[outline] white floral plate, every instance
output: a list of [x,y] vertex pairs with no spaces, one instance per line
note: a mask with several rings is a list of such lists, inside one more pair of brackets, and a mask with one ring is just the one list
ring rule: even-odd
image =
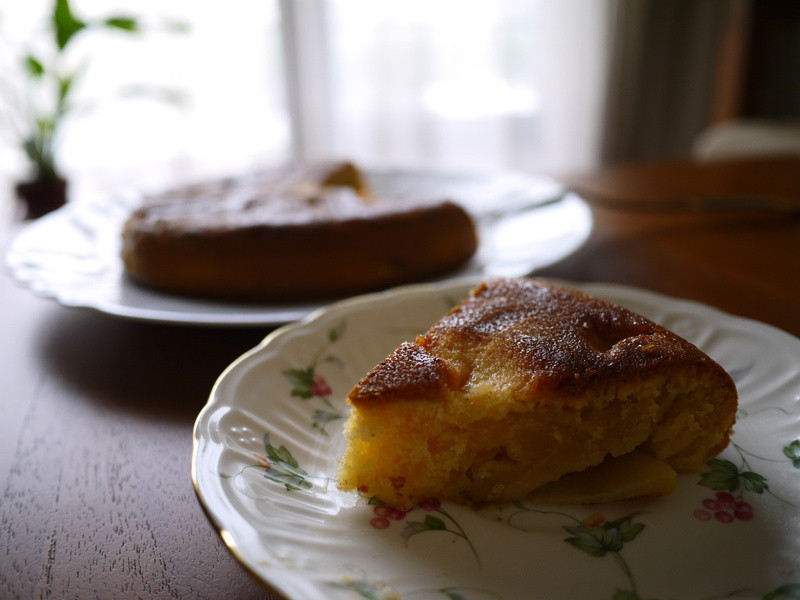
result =
[[345,301],[272,333],[263,343],[233,363],[220,377],[195,426],[192,475],[200,501],[234,555],[272,590],[295,600],[367,599],[514,600],[564,599],[631,600],[790,599],[800,595],[800,340],[770,326],[730,316],[708,306],[608,284],[573,285],[636,310],[691,340],[723,365],[737,381],[741,402],[733,443],[700,474],[680,475],[676,492],[664,498],[603,505],[548,507],[527,503],[473,510],[446,503],[424,505],[404,514],[336,489],[336,461],[345,446],[340,431],[346,407],[342,399],[356,381],[403,340],[425,330],[468,291],[468,284],[416,285]]
[[[160,293],[135,285],[125,277],[120,256],[120,233],[123,222],[139,202],[139,196],[120,194],[112,199],[75,202],[27,226],[13,242],[6,256],[6,266],[12,277],[38,295],[54,299],[64,306],[89,308],[115,316],[145,321],[197,325],[250,326],[282,324],[303,318],[323,303],[246,304],[210,301]],[[385,170],[368,172],[369,180],[377,193],[409,197],[449,197],[457,199],[477,218],[480,242],[478,252],[463,270],[447,275],[448,280],[487,275],[525,275],[568,256],[586,241],[592,229],[592,214],[585,202],[574,194],[565,194],[561,186],[549,178],[516,173],[454,174],[435,172]]]

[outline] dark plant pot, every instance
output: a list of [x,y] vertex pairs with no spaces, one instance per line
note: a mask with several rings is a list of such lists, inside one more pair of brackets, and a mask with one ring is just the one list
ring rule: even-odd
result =
[[26,208],[25,219],[36,219],[61,207],[66,203],[67,181],[62,178],[40,178],[30,181],[16,184],[16,192]]

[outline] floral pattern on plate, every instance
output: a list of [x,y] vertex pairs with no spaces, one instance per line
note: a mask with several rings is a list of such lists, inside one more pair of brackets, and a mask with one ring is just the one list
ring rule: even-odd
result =
[[233,553],[268,586],[288,599],[374,599],[523,600],[584,598],[602,600],[709,600],[727,598],[774,600],[800,598],[800,436],[800,341],[774,328],[721,313],[712,308],[634,289],[602,284],[571,285],[630,307],[690,339],[722,364],[735,378],[740,394],[740,413],[731,446],[708,464],[705,473],[680,475],[676,491],[668,497],[592,506],[545,507],[524,502],[475,510],[431,500],[407,512],[397,511],[375,499],[342,493],[335,487],[336,463],[344,448],[341,426],[348,410],[343,398],[355,382],[400,343],[423,331],[468,292],[474,281],[408,287],[345,301],[271,334],[263,343],[240,358],[221,376],[196,424],[192,471],[198,496]]

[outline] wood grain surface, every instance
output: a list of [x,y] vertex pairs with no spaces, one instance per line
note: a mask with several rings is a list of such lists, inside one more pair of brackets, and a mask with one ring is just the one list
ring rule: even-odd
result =
[[[690,161],[617,166],[596,172],[565,177],[564,182],[590,202],[595,222],[591,238],[579,251],[558,264],[543,270],[539,274],[585,281],[603,281],[636,286],[674,296],[706,303],[736,315],[765,322],[800,337],[800,156],[698,163]],[[659,203],[678,198],[724,198],[759,197],[764,189],[763,196],[779,197],[798,206],[797,211],[775,210],[658,210]],[[648,206],[641,210],[636,204]]]
[[189,473],[194,420],[207,399],[214,380],[230,362],[263,339],[266,329],[223,329],[160,326],[121,320],[87,311],[67,309],[33,296],[4,275],[0,281],[0,330],[3,336],[0,388],[0,599],[240,598],[259,599],[272,597],[230,554],[197,502]]
[[[217,376],[233,360],[259,342],[268,332],[265,328],[235,329],[160,326],[123,320],[88,311],[63,308],[20,287],[4,274],[0,280],[0,531],[0,599],[169,599],[173,598],[224,599],[272,598],[268,591],[237,563],[205,516],[193,490],[189,472],[193,424]],[[572,256],[540,272],[547,276],[583,281],[603,281],[631,285],[710,304],[737,315],[760,320],[800,336],[800,218],[784,214],[698,214],[641,212],[594,206],[595,229],[588,243]],[[657,177],[647,184],[636,174],[632,189],[622,177],[609,186],[607,172],[567,180],[590,200],[599,181],[604,193],[636,199],[636,190],[660,185]],[[0,248],[3,252],[21,224],[9,215],[0,224]]]

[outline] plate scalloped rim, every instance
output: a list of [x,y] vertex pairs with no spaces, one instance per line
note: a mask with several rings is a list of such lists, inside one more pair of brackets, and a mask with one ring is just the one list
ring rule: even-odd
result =
[[[335,474],[335,460],[345,445],[337,429],[324,436],[309,423],[307,401],[292,398],[281,369],[301,366],[344,320],[350,330],[332,345],[349,369],[325,371],[334,396],[343,397],[355,380],[400,341],[424,329],[475,282],[412,285],[340,302],[275,331],[228,367],[219,378],[195,425],[191,475],[201,504],[235,556],[267,587],[291,599],[364,598],[367,589],[386,598],[420,597],[419,588],[428,589],[428,598],[447,598],[443,591],[460,586],[464,599],[521,598],[522,590],[536,589],[542,598],[578,597],[611,599],[613,589],[592,586],[596,577],[626,582],[611,562],[583,555],[562,542],[564,525],[534,525],[532,536],[520,542],[520,533],[492,521],[508,517],[508,512],[472,511],[448,504],[446,513],[467,530],[477,550],[473,556],[459,540],[402,543],[398,524],[391,533],[370,528],[370,506],[318,479]],[[753,521],[728,524],[701,521],[692,516],[711,493],[691,476],[682,474],[675,494],[655,501],[597,507],[619,516],[645,509],[648,533],[633,551],[624,554],[645,598],[686,597],[686,580],[699,598],[724,597],[740,589],[736,598],[761,598],[800,569],[800,511],[769,496],[800,497],[799,473],[784,464],[776,466],[750,458],[775,483],[769,493],[748,495],[757,512]],[[800,437],[800,340],[763,323],[735,317],[702,304],[615,284],[567,284],[619,302],[671,327],[700,346],[738,378],[742,407],[734,443],[754,455],[781,456],[772,438],[779,434],[785,444]],[[312,490],[284,491],[272,481],[246,475],[252,452],[262,447],[262,429],[269,429],[275,444],[290,446],[315,482]],[[373,335],[383,340],[365,340],[363,332],[385,324],[389,314],[397,328]],[[514,580],[513,573],[520,568],[540,575],[534,585]],[[524,547],[536,553],[536,562],[518,558]],[[722,454],[728,461],[738,460],[735,449]],[[501,572],[508,580],[494,590]],[[683,535],[691,535],[692,545],[687,548]],[[658,555],[659,565],[647,563]],[[485,564],[471,562],[480,555]],[[498,565],[495,554],[507,562]]]
[[[125,278],[119,253],[121,228],[125,218],[141,200],[137,194],[120,193],[108,198],[76,201],[27,225],[14,239],[6,254],[4,267],[14,279],[37,295],[69,307],[86,308],[117,317],[159,323],[210,326],[246,326],[279,325],[301,319],[327,303],[312,302],[254,305],[195,299],[160,293],[135,285]],[[478,216],[480,246],[471,264],[441,280],[490,275],[524,275],[549,265],[569,255],[585,243],[593,227],[593,220],[588,205],[574,193],[566,193],[553,179],[513,172],[468,175],[432,171],[370,170],[368,174],[378,194],[399,189],[406,193],[429,193],[440,181],[465,197],[465,205]],[[481,219],[479,212],[493,212],[492,202],[480,196],[493,188],[508,196],[507,207],[510,213],[506,218]],[[452,196],[450,188],[444,187],[441,195]],[[472,189],[475,197],[467,197]]]

